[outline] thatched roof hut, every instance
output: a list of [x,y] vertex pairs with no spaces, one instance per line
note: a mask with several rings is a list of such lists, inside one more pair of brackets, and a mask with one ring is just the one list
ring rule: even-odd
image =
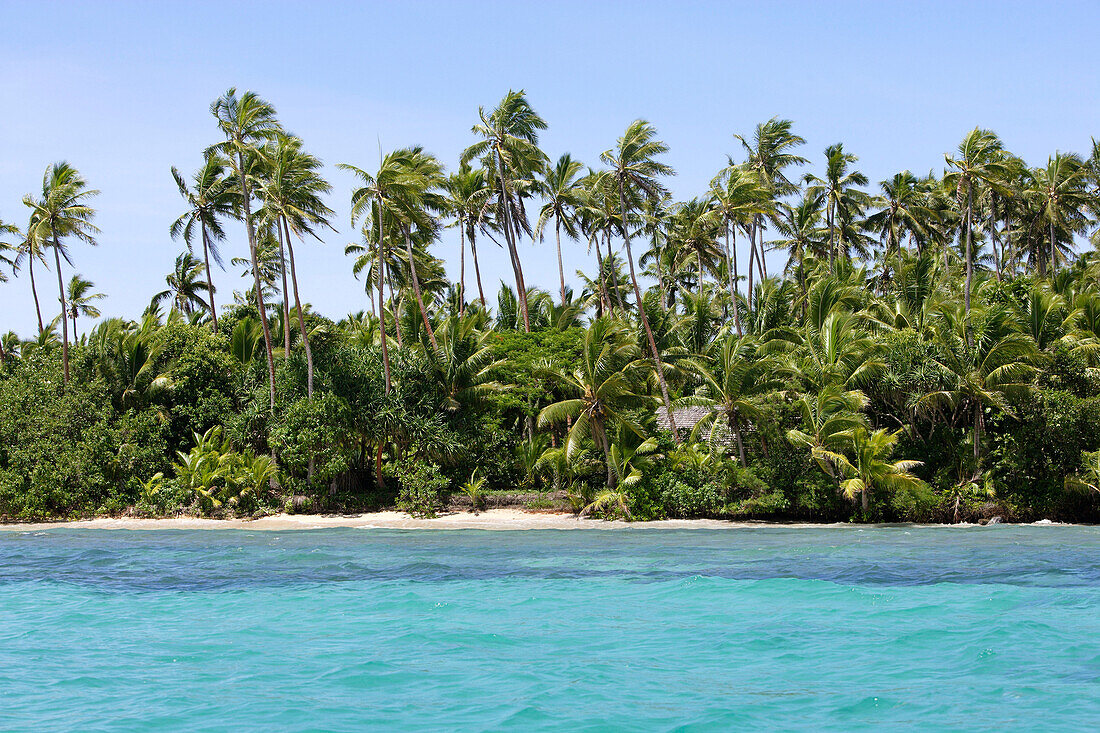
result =
[[[711,412],[710,408],[699,406],[674,408],[672,412],[680,438],[685,439],[689,436],[699,422]],[[715,443],[730,448],[735,447],[735,441],[730,431],[726,420],[719,418],[704,428],[698,437],[702,442]],[[672,430],[667,411],[662,405],[656,412],[656,422],[659,430]]]

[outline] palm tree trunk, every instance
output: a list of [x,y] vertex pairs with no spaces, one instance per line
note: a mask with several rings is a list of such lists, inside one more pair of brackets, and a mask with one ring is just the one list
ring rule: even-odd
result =
[[830,271],[834,270],[836,247],[834,235],[834,203],[830,197],[827,213],[827,222],[829,234],[829,263]]
[[250,193],[243,158],[243,153],[238,149],[238,174],[240,178],[242,190],[242,200],[245,216],[246,230],[252,263],[257,305],[261,322],[264,339],[269,378],[270,409],[274,411],[275,401],[275,374],[271,334],[263,295],[262,284],[260,279],[256,237],[253,225],[250,200]]
[[747,289],[746,300],[748,309],[751,311],[752,307],[754,270],[753,269],[756,252],[755,242],[757,223],[754,217],[749,233],[750,245],[750,251],[747,269]]
[[861,494],[861,503],[863,516],[865,520],[869,512],[869,501],[870,487],[866,482]]
[[288,360],[291,352],[289,297],[289,291],[286,270],[286,258],[285,249],[289,235],[285,239],[283,231],[279,223],[280,217],[276,220],[276,229],[278,234],[280,259],[280,269],[282,284],[282,322],[284,341],[284,362]]
[[459,295],[459,312],[460,316],[464,315],[465,311],[465,225],[463,220],[459,218],[460,240],[460,272]]
[[736,235],[734,230],[733,236],[732,247],[731,246],[731,227],[729,222],[727,222],[726,231],[726,255],[728,262],[728,269],[730,277],[728,283],[733,311],[735,325],[738,337],[743,336],[739,313],[739,308],[737,300],[738,286],[738,268],[736,252]]
[[967,185],[968,193],[966,216],[966,245],[965,249],[966,263],[966,274],[964,300],[965,304],[965,313],[968,320],[970,315],[971,305],[972,263],[972,185]]
[[39,300],[37,293],[35,281],[33,264],[35,257],[33,253],[29,253],[28,265],[33,298],[39,327],[39,333],[44,332],[44,328]]
[[486,301],[483,290],[476,250],[476,245],[475,238],[471,232],[470,242],[471,252],[475,273],[476,280],[478,288],[479,298],[483,312],[486,308]]
[[738,448],[740,463],[742,468],[747,468],[747,461],[746,452],[744,447],[742,434],[739,423],[739,418],[735,413],[731,412],[728,418],[730,430],[733,434]]
[[613,489],[617,486],[616,474],[613,468],[607,435],[601,419],[598,418],[593,420],[593,430],[603,451],[605,459],[605,464],[607,472],[606,485],[608,489]]
[[560,215],[555,217],[556,225],[555,223],[556,246],[561,292],[561,301],[564,306],[566,300],[566,294],[563,265],[560,241]]
[[[377,199],[378,236],[377,251],[377,270],[376,275],[378,292],[377,299],[383,364],[385,379],[385,391],[388,395],[392,387],[387,335],[385,322],[384,289],[385,284],[383,250],[384,243],[383,220],[383,208],[380,194]],[[380,444],[378,451],[378,480],[381,485],[380,461],[382,448]]]
[[437,350],[438,348],[433,329],[430,324],[422,296],[416,271],[415,258],[412,247],[411,237],[411,233],[408,227],[405,228],[406,249],[409,260],[412,282],[415,296],[422,315],[422,319],[426,330],[432,344],[433,350]]
[[697,262],[697,275],[698,279],[697,288],[697,294],[701,295],[703,291],[704,275],[702,249],[701,245],[697,244],[696,248]]
[[657,374],[664,404],[669,420],[669,424],[675,443],[679,446],[681,442],[676,425],[663,368],[660,357],[649,321],[644,309],[642,295],[636,276],[629,235],[625,226],[626,218],[625,198],[622,178],[619,182],[620,206],[624,224],[623,235],[630,275],[640,317],[646,333]]
[[502,159],[496,151],[494,155],[497,165],[501,199],[501,209],[504,216],[503,226],[505,231],[505,237],[511,262],[516,280],[519,301],[523,317],[525,331],[530,332],[530,325],[527,301],[527,295],[521,266],[514,238],[515,233],[512,226],[510,206],[510,201],[505,183]]
[[[314,367],[310,345],[303,314],[296,275],[296,266],[294,252],[287,223],[284,217],[282,222],[285,234],[290,264],[291,278],[297,318],[307,362],[307,395],[309,399],[313,399]],[[310,464],[312,474],[313,460]],[[286,328],[289,332],[289,322]]]
[[1051,277],[1053,278],[1057,270],[1057,252],[1055,234],[1055,227],[1053,218],[1052,216],[1049,226],[1050,245],[1051,267]]
[[212,278],[210,266],[208,235],[204,221],[201,226],[204,255],[204,259],[207,279],[209,302],[213,328],[213,333],[217,334],[218,327],[214,296],[214,287],[212,283]]
[[63,386],[67,387],[70,378],[69,359],[68,325],[67,302],[61,270],[58,235],[51,225],[51,233],[53,238],[56,269],[61,305],[61,320],[63,328]]
[[996,276],[999,283],[1002,279],[1002,271],[1003,251],[999,252],[1000,244],[995,225],[996,221],[996,204],[997,198],[996,193],[991,191],[990,198],[990,206],[989,229],[994,260]]
[[973,433],[973,456],[975,460],[975,470],[977,470],[980,453],[981,423],[981,407],[979,405],[975,407]]
[[763,218],[760,216],[760,224],[757,230],[758,234],[758,244],[759,250],[757,259],[761,282],[767,278],[767,273],[765,257],[764,234],[763,236],[764,226]]
[[611,228],[609,226],[605,233],[605,240],[607,248],[607,257],[605,260],[610,280],[614,288],[615,297],[621,312],[625,314],[627,311],[617,279],[617,272],[614,265],[614,260],[611,242]]

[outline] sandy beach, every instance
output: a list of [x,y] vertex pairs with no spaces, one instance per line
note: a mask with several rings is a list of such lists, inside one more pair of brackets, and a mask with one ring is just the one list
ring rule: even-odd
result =
[[719,520],[669,520],[633,523],[582,518],[566,513],[539,513],[507,508],[483,510],[478,516],[467,512],[447,513],[431,519],[414,518],[403,512],[387,511],[350,515],[298,515],[280,514],[257,519],[210,519],[190,517],[179,517],[155,519],[131,518],[99,518],[61,522],[0,524],[0,531],[24,531],[64,527],[69,528],[140,530],[161,529],[240,529],[270,531],[302,530],[345,527],[356,528],[521,530],[538,529],[575,530],[580,529],[665,528],[721,528],[759,526],[763,523],[735,523]]

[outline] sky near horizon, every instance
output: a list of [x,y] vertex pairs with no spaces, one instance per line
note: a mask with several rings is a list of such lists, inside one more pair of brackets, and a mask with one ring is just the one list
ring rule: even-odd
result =
[[[302,297],[333,319],[369,306],[342,249],[358,237],[348,224],[348,199],[355,180],[335,164],[376,165],[378,151],[420,143],[454,169],[482,105],[492,108],[509,88],[522,88],[549,126],[539,142],[552,159],[567,151],[593,167],[633,118],[648,118],[671,149],[666,159],[678,172],[667,184],[679,200],[699,195],[730,154],[741,157],[734,133],[751,134],[754,125],[776,115],[793,120],[813,172],[820,172],[823,148],[838,141],[861,158],[857,166],[876,183],[902,169],[942,171],[943,159],[976,124],[996,130],[1008,148],[1035,166],[1056,150],[1086,153],[1100,130],[1100,79],[1092,34],[1100,23],[1100,4],[1081,2],[867,2],[407,2],[403,3],[187,2],[35,2],[0,0],[0,100],[0,219],[23,227],[27,214],[21,198],[40,189],[43,170],[55,160],[69,160],[97,190],[98,248],[75,245],[65,279],[78,271],[109,297],[100,304],[105,316],[137,317],[163,284],[184,244],[170,240],[167,229],[184,208],[169,168],[197,169],[203,148],[220,139],[208,104],[231,86],[256,91],[275,105],[282,123],[326,163],[336,232],[297,248]],[[28,337],[37,329],[29,283],[23,275],[0,285],[0,328]],[[557,268],[552,242],[533,244],[521,243],[527,281],[556,292]],[[511,276],[505,255],[489,242],[479,248],[488,298]],[[245,286],[239,269],[214,273],[220,305]],[[450,232],[431,249],[458,279],[458,238]],[[564,241],[566,275],[595,266],[583,245]],[[35,272],[46,319],[57,309],[55,274]],[[242,225],[229,222],[225,258],[248,255]]]

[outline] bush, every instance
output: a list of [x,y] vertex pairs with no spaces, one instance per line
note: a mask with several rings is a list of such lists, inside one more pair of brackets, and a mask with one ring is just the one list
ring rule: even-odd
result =
[[398,491],[396,504],[398,509],[418,517],[434,517],[442,507],[449,482],[437,465],[420,460],[401,461],[397,466],[395,473],[400,485]]

